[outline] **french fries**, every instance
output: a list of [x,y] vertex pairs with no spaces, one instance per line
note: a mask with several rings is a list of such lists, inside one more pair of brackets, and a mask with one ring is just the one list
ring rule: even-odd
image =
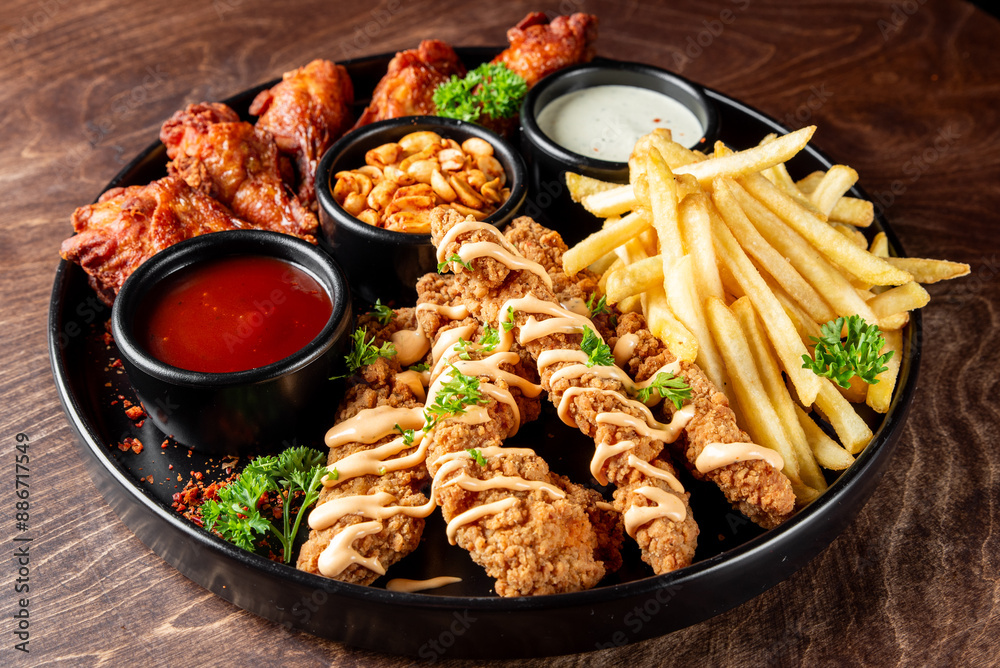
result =
[[[757,146],[737,152],[718,141],[708,156],[679,145],[662,129],[644,136],[634,145],[628,185],[604,183],[578,175],[566,175],[571,196],[594,214],[608,219],[605,227],[564,254],[564,268],[571,275],[586,266],[603,271],[600,282],[609,302],[624,312],[642,310],[650,328],[680,360],[696,361],[716,387],[727,393],[740,426],[759,444],[778,451],[799,503],[808,503],[828,487],[821,468],[838,471],[848,468],[872,438],[872,430],[854,406],[863,402],[880,414],[889,410],[900,370],[905,328],[912,310],[928,304],[929,296],[923,285],[969,274],[967,264],[928,259],[892,257],[887,237],[882,231],[868,238],[862,230],[874,221],[873,203],[846,195],[859,179],[856,170],[841,164],[794,181],[784,163],[806,146],[816,128],[810,127],[780,137],[768,136]],[[855,316],[878,328],[874,335],[884,338],[881,354],[892,353],[875,378],[848,377],[845,388],[811,370],[818,343],[838,317],[846,318],[841,337],[852,335],[846,320]],[[809,413],[827,420],[838,440],[832,439]]]

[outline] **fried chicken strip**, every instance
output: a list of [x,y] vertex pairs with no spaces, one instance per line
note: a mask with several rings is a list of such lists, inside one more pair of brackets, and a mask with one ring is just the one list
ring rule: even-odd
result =
[[597,37],[597,17],[589,14],[577,13],[567,16],[559,16],[549,21],[544,13],[532,12],[506,33],[510,47],[497,56],[493,62],[502,63],[525,79],[529,87],[545,76],[568,66],[591,61],[595,54],[594,43]]
[[[490,228],[465,220],[453,212],[440,212],[432,220],[432,240],[443,258],[456,253],[473,266],[473,271],[459,269],[456,280],[465,306],[484,323],[510,326],[509,333],[529,351],[540,368],[541,383],[565,421],[596,441],[598,452],[592,470],[601,482],[603,477],[617,485],[614,507],[624,515],[627,527],[642,549],[643,558],[658,573],[668,572],[692,563],[698,530],[688,504],[688,494],[683,491],[668,460],[658,459],[668,425],[651,425],[647,408],[627,398],[625,381],[605,367],[590,369],[581,363],[581,331],[595,328],[589,319],[560,308],[553,291],[554,283],[542,266],[523,259],[511,245]],[[509,304],[513,306],[510,316],[505,312]]]
[[123,283],[138,266],[158,252],[180,241],[207,233],[251,227],[247,223],[235,217],[220,203],[198,190],[193,189],[179,177],[169,176],[145,185],[111,189],[102,194],[95,204],[79,207],[73,213],[72,224],[76,234],[62,242],[60,254],[65,260],[79,264],[87,274],[90,285],[105,304],[111,305]]
[[[685,427],[685,438],[674,442],[680,457],[695,478],[709,480],[715,483],[734,507],[763,528],[773,528],[793,513],[795,500],[790,480],[761,459],[739,462],[701,474],[693,465],[708,443],[749,442],[749,436],[738,427],[725,395],[716,388],[697,365],[683,362],[679,372],[692,389],[694,414]],[[561,303],[591,295],[596,288],[596,277],[586,269],[570,279],[562,269],[562,255],[567,249],[557,233],[523,218],[514,222],[504,234],[524,256],[541,264],[552,278]],[[649,331],[642,315],[631,313],[620,317],[616,331],[607,341],[613,347],[620,336],[635,336],[637,342],[632,355],[622,367],[637,380],[645,380],[665,365],[674,362],[675,358],[662,342]],[[663,410],[673,409],[672,405],[663,403]]]
[[238,216],[258,228],[291,234],[314,244],[318,223],[314,214],[304,207],[283,182],[279,167],[278,148],[271,134],[242,121],[232,109],[221,103],[193,104],[175,113],[161,128],[160,138],[167,148],[169,174],[183,178],[190,186],[218,200],[227,206]]
[[435,89],[454,75],[462,77],[466,74],[466,69],[451,46],[439,40],[423,40],[418,48],[399,52],[390,61],[386,73],[376,86],[370,102],[355,124],[356,128],[381,120],[406,116],[435,114],[436,108],[433,99]]
[[281,82],[257,95],[249,108],[250,113],[259,116],[255,128],[271,133],[274,138],[279,151],[293,160],[298,170],[298,196],[301,202],[314,211],[316,207],[315,190],[315,173],[319,160],[332,143],[351,127],[353,121],[351,109],[354,99],[353,85],[346,69],[328,60],[317,59],[302,67],[284,74]]
[[[465,461],[462,475],[495,477],[511,476],[552,486],[565,493],[566,499],[555,499],[551,492],[530,495],[514,492],[524,507],[519,526],[510,526],[511,518],[500,532],[495,527],[483,539],[477,526],[458,529],[458,544],[471,551],[473,558],[498,580],[496,587],[499,595],[526,595],[576,590],[593,586],[603,574],[620,569],[623,531],[620,515],[604,503],[599,493],[551,472],[543,459],[532,451],[499,447],[503,439],[519,426],[508,426],[510,407],[491,398],[485,409],[495,411],[485,431],[450,421],[439,427],[439,434],[428,453],[428,466],[433,474],[440,470],[439,462],[461,453],[470,441],[478,443],[488,452],[495,449],[497,456],[487,458],[486,470]],[[451,328],[483,332],[476,319],[450,320],[447,307],[456,301],[455,276],[430,274],[418,280],[418,315],[423,331],[435,339]],[[438,487],[439,502],[448,521],[477,506],[501,501],[512,494],[476,495],[467,490]],[[511,385],[482,372],[480,381],[504,387],[511,395],[522,425],[538,417],[540,410],[539,395],[529,396],[517,384]],[[498,367],[534,384],[538,380],[530,354],[516,343],[510,350],[517,355],[515,363],[503,363]],[[474,346],[463,346],[471,361],[490,358],[489,353]],[[455,360],[458,369],[463,368],[463,361]]]
[[[403,437],[390,425],[388,434],[370,433],[374,438],[336,438],[337,427],[328,432],[327,441],[331,446],[328,461],[333,479],[323,489],[316,506],[309,515],[310,536],[299,552],[296,568],[347,582],[369,585],[394,564],[417,548],[424,528],[424,517],[434,509],[421,490],[429,480],[420,444],[416,443],[396,449],[389,445]],[[337,412],[337,425],[350,424],[350,419],[370,423],[387,415],[409,428],[422,422],[422,398],[415,395],[409,383],[402,378],[399,362],[392,358],[378,357],[374,362],[361,368],[356,383],[349,388]],[[416,325],[412,309],[400,309],[388,325],[382,326],[368,315],[359,319],[359,327],[365,327],[375,346],[389,341],[393,333]],[[348,457],[357,462],[382,446],[397,450],[391,456],[395,459],[369,457],[370,466],[350,466]],[[392,462],[408,457],[414,460],[411,465],[396,467]],[[352,471],[374,468],[371,472],[352,475]]]

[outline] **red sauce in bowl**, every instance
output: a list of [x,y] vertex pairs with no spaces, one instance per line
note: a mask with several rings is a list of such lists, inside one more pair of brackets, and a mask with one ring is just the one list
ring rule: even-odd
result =
[[327,324],[334,308],[330,295],[312,275],[291,263],[264,256],[219,258],[188,267],[168,277],[147,295],[136,316],[137,338],[148,352],[164,363],[190,371],[221,373],[243,371],[268,365],[290,356],[311,342]]

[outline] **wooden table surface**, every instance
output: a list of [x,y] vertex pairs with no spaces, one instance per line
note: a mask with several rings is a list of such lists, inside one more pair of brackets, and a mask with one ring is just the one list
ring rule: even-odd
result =
[[[411,47],[426,36],[461,45],[503,44],[505,30],[530,10],[584,10],[600,16],[599,54],[661,65],[744,101],[796,127],[816,123],[816,146],[860,171],[862,185],[879,200],[909,254],[968,262],[973,274],[963,280],[929,287],[933,300],[924,311],[924,355],[914,407],[884,480],[856,520],[831,546],[791,578],[741,607],[678,633],[619,648],[523,664],[532,665],[803,665],[983,665],[1000,655],[1000,539],[998,418],[1000,189],[1000,22],[968,4],[951,0],[781,4],[759,0],[653,3],[578,0],[476,3],[406,0],[348,2],[229,0],[126,3],[7,0],[0,11],[0,183],[2,187],[0,314],[4,372],[0,376],[0,536],[4,537],[0,570],[0,663],[7,665],[195,665],[301,665],[408,665],[412,660],[355,649],[282,629],[235,607],[189,581],[140,543],[106,505],[84,471],[73,433],[59,405],[46,350],[46,320],[59,243],[69,234],[72,209],[93,200],[127,160],[153,141],[163,120],[188,102],[221,99],[318,57],[341,59]],[[18,432],[31,438],[30,654],[15,650],[15,582],[15,446]]]

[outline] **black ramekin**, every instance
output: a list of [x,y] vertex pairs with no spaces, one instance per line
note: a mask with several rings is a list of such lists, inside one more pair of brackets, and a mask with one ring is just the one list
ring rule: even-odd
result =
[[[258,230],[239,230],[206,234],[177,244],[148,259],[125,281],[112,308],[112,331],[129,381],[156,426],[179,443],[205,453],[234,454],[276,449],[321,436],[329,420],[330,401],[336,388],[330,379],[342,369],[344,351],[350,331],[352,312],[350,291],[341,269],[324,250],[289,235]],[[134,333],[135,318],[142,302],[154,287],[176,272],[203,261],[232,256],[265,256],[287,261],[308,272],[326,289],[334,305],[328,322],[313,340],[297,352],[281,360],[259,368],[229,373],[208,373],[181,369],[162,362],[145,350]]]
[[345,211],[333,198],[334,174],[363,166],[366,152],[380,145],[396,141],[413,132],[432,131],[460,142],[476,136],[493,145],[494,155],[506,171],[510,198],[484,221],[502,228],[518,214],[527,193],[527,171],[521,155],[500,136],[478,125],[454,119],[430,116],[412,116],[380,121],[348,133],[326,152],[317,167],[316,188],[322,229],[336,259],[344,269],[356,297],[370,303],[380,298],[383,303],[412,304],[416,298],[415,283],[420,276],[436,270],[435,250],[428,234],[412,234],[379,228],[361,221]]
[[[628,164],[592,158],[570,151],[549,138],[537,124],[537,116],[552,100],[574,91],[598,85],[628,85],[657,91],[681,103],[693,113],[704,129],[703,137],[692,148],[712,148],[720,129],[719,112],[702,87],[668,71],[645,64],[619,61],[597,61],[566,68],[544,78],[529,91],[521,107],[521,143],[528,165],[531,191],[542,201],[537,203],[532,200],[527,204],[524,213],[532,216],[534,208],[560,210],[577,207],[571,200],[565,182],[565,172],[570,171],[605,181],[621,183],[628,183]],[[549,216],[546,221],[561,233],[567,242],[572,243],[589,233],[600,229],[601,222],[595,218],[589,229],[568,229],[559,223],[568,217]]]

